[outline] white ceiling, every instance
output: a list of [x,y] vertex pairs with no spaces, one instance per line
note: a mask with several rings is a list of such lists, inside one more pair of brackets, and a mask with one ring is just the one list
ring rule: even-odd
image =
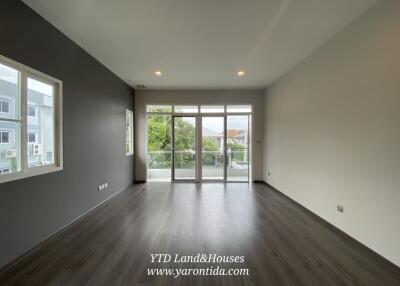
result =
[[[152,89],[183,89],[264,88],[289,70],[371,6],[378,0],[112,0],[25,0],[23,1],[130,85],[143,84]],[[246,75],[242,77],[236,75],[237,69],[245,69]],[[158,78],[152,73],[158,68],[164,74]]]

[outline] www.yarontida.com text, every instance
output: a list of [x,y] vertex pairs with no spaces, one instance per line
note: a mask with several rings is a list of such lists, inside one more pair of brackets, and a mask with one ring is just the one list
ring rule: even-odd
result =
[[189,263],[191,264],[195,263],[200,265],[209,264],[204,267],[190,267],[175,268],[171,267],[167,268],[162,268],[156,267],[147,269],[147,275],[152,276],[170,276],[174,278],[177,278],[181,276],[249,276],[249,268],[227,267],[222,267],[219,265],[215,266],[209,265],[215,263],[232,265],[244,263],[244,256],[223,256],[215,254],[202,254],[183,256],[176,254],[173,255],[169,254],[151,254],[151,263],[155,264],[172,263],[176,265],[182,266]]

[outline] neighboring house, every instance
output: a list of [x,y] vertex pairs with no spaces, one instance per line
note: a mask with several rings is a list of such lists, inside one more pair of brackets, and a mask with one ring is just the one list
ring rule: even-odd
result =
[[[227,129],[227,143],[233,143],[237,144],[246,145],[248,141],[247,142],[247,137],[248,135],[246,131],[247,130],[237,129]],[[217,140],[219,147],[220,145],[220,150],[223,150],[223,144],[224,144],[223,139],[224,135],[223,132],[218,132],[214,130],[204,127],[202,129],[202,136],[205,137],[215,138]]]
[[238,129],[227,129],[227,143],[231,143],[240,144],[242,145],[247,144],[247,134],[246,130]]
[[[9,173],[15,171],[17,164],[16,160],[18,151],[17,152],[17,147],[19,135],[19,127],[18,123],[6,121],[0,119],[0,174],[4,174]],[[18,100],[18,95],[17,84],[3,80],[0,80],[0,118],[5,119],[14,119],[17,117],[18,111],[16,108],[16,100]]]
[[[29,89],[28,94],[27,118],[28,158],[28,166],[37,166],[53,162],[54,151],[53,149],[54,143],[52,142],[53,138],[53,97],[45,94]],[[18,146],[20,131],[19,123],[1,120],[1,119],[19,119],[19,114],[18,105],[19,95],[16,83],[0,79],[0,175],[1,174],[17,171],[17,160],[20,160],[19,156],[20,152]]]
[[28,146],[28,166],[35,166],[53,163],[54,152],[53,148],[54,144],[53,115],[53,97],[33,90],[29,90],[28,93],[27,118]]
[[[227,144],[231,143],[243,145],[243,150],[230,150],[228,147],[227,154],[227,165],[234,169],[247,169],[248,165],[247,160],[248,160],[247,147],[248,134],[246,130],[240,129],[227,129]],[[223,141],[224,136],[224,132],[218,132],[214,130],[208,128],[202,127],[202,136],[204,137],[215,138],[219,145],[220,153],[223,149],[224,139]]]

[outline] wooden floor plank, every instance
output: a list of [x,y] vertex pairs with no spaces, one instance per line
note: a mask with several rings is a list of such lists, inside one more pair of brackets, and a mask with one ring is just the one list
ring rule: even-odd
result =
[[[400,271],[342,233],[334,229],[295,203],[264,184],[228,183],[206,183],[202,184],[180,183],[147,183],[133,186],[92,212],[46,243],[37,250],[0,274],[0,285],[150,285],[294,285],[299,286],[320,285],[400,285]],[[246,258],[244,264],[191,264],[179,265],[171,263],[155,266],[177,268],[218,266],[228,268],[248,268],[250,276],[197,276],[174,278],[166,276],[148,276],[146,269],[154,267],[150,260],[150,253],[165,253],[185,255],[195,255],[199,253],[215,253],[221,255],[242,255]]]

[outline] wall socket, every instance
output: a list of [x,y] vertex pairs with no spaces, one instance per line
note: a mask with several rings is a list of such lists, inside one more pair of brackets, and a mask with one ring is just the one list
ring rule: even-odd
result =
[[102,191],[107,188],[108,188],[108,183],[107,182],[103,184],[98,186],[98,191]]
[[341,212],[342,214],[344,210],[344,209],[343,205],[337,205],[337,211]]

